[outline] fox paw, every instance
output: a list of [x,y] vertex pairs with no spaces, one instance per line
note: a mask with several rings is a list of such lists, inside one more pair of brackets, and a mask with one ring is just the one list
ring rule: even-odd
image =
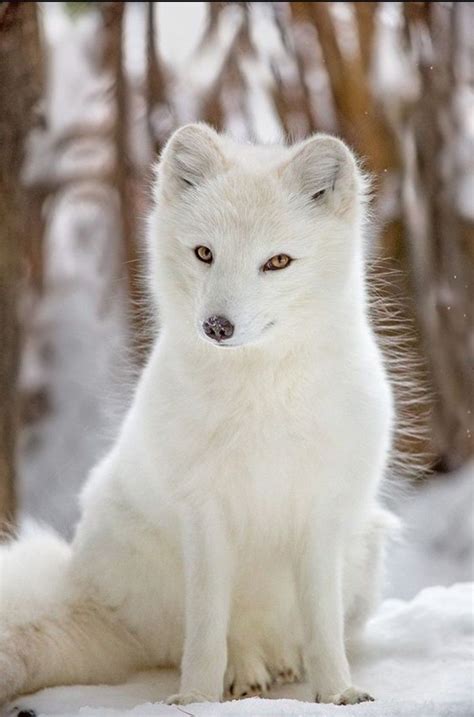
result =
[[226,696],[235,699],[262,695],[267,693],[271,687],[272,679],[268,670],[263,662],[259,657],[245,656],[241,656],[229,663],[225,677],[225,690]]
[[315,702],[320,703],[331,703],[337,705],[349,705],[361,703],[363,702],[374,701],[374,699],[370,694],[355,687],[350,687],[342,692],[334,695],[326,696],[322,693],[316,693]]
[[281,685],[303,681],[303,666],[301,657],[297,649],[291,649],[287,648],[283,653],[285,657],[281,660],[279,654],[270,664],[270,669],[273,681],[277,685]]

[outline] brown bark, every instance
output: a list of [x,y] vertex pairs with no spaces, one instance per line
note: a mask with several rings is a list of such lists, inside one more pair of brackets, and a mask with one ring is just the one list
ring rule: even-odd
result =
[[353,4],[359,39],[359,48],[364,71],[367,75],[371,68],[373,49],[376,25],[376,15],[378,4],[377,2],[354,2]]
[[[398,170],[400,163],[397,142],[393,131],[385,119],[383,112],[371,90],[368,74],[364,70],[363,53],[348,58],[342,53],[337,40],[335,26],[329,10],[329,3],[321,2],[304,3],[310,6],[308,10],[315,25],[323,54],[325,66],[330,82],[335,106],[339,117],[341,129],[347,141],[357,149],[367,160],[368,168],[378,176],[391,170]],[[364,39],[361,34],[359,45],[364,46]],[[361,24],[357,28],[361,32]]]
[[[458,38],[460,8],[456,2],[451,9],[438,3],[406,3],[417,7],[405,9],[406,32],[418,57],[421,91],[419,99],[412,109],[409,125],[415,139],[416,157],[408,158],[415,186],[416,202],[406,208],[419,318],[435,394],[432,429],[439,456],[439,468],[454,469],[474,455],[472,366],[474,362],[472,335],[474,325],[472,283],[474,264],[472,251],[469,247],[469,234],[472,240],[472,224],[460,217],[457,198],[460,169],[458,165],[460,154],[456,142],[460,134],[456,113],[455,98],[457,79],[454,70],[460,45]],[[420,42],[420,34],[430,37],[431,48]]]
[[160,61],[157,49],[157,9],[159,2],[147,2],[147,11],[146,49],[147,57],[146,86],[147,115],[149,133],[155,156],[159,156],[166,138],[166,132],[161,131],[156,122],[155,114],[158,109],[165,112],[171,118],[171,111],[167,94],[167,83],[165,71]]
[[[301,139],[320,128],[314,106],[311,89],[307,81],[307,76],[318,60],[313,43],[306,40],[305,25],[307,21],[307,12],[304,8],[305,3],[290,3],[288,19],[284,18],[278,3],[273,3],[273,15],[281,38],[288,55],[292,58],[294,65],[294,75],[292,80],[283,82],[277,67],[272,67],[275,84],[272,94],[272,98],[275,109],[285,132],[293,141]],[[293,22],[287,22],[292,18]]]
[[[200,117],[206,122],[219,131],[223,131],[225,124],[225,113],[222,101],[222,92],[226,71],[229,63],[236,61],[229,52],[217,77],[214,82],[201,100]],[[219,20],[219,16],[225,5],[223,2],[207,2],[207,8],[208,16],[207,25],[198,47],[198,52],[205,48],[208,43],[212,42],[218,30]]]
[[[240,66],[240,58],[244,55],[251,55],[255,53],[250,34],[250,25],[248,9],[245,3],[238,3],[242,8],[243,15],[241,25],[235,37],[228,50],[217,77],[202,100],[200,112],[200,117],[220,132],[225,129],[227,115],[231,113],[241,114],[251,134],[251,125],[246,96],[246,78]],[[218,9],[212,9],[210,16],[212,20],[210,27],[213,33],[217,31],[218,15],[225,4],[223,2]],[[215,3],[208,3],[209,6]]]
[[219,19],[219,14],[226,4],[225,2],[215,1],[217,2],[207,2],[206,6],[207,10],[207,20],[206,27],[200,40],[198,48],[198,51],[206,46],[217,31]]
[[38,101],[41,87],[40,66],[40,45],[35,2],[3,3],[0,19],[0,72],[2,80],[0,85],[0,325],[2,346],[0,355],[0,534],[7,533],[13,524],[15,513],[15,457],[18,420],[18,401],[17,382],[21,350],[21,340],[18,313],[18,303],[23,284],[27,259],[27,247],[30,240],[30,228],[27,221],[28,209],[25,190],[21,185],[20,176],[24,158],[25,140],[34,121],[34,108]]
[[127,82],[124,70],[123,51],[123,35],[125,2],[102,2],[101,9],[104,31],[104,65],[111,75],[114,88],[115,112],[115,120],[113,130],[113,138],[116,156],[114,177],[119,197],[124,257],[131,311],[131,332],[130,343],[134,359],[141,363],[146,346],[146,336],[143,309],[143,294],[140,276],[140,258],[138,250],[135,217],[136,188],[130,159],[128,137],[129,112]]

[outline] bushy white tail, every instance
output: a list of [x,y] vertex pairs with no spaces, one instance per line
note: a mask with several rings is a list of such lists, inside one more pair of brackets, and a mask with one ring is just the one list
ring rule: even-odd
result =
[[65,580],[70,552],[69,545],[51,530],[31,524],[27,526],[20,540],[0,546],[0,613],[3,625],[23,624],[32,620],[37,620],[43,613],[54,614],[56,605],[64,601]]
[[19,540],[0,547],[0,704],[16,695],[59,684],[114,682],[123,680],[130,672],[148,665],[141,646],[135,638],[107,607],[99,604],[75,585],[70,573],[69,564],[71,553],[70,547],[52,531],[31,526]]

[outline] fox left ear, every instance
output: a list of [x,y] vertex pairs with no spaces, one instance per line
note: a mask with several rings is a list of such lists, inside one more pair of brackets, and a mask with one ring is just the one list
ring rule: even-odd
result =
[[331,136],[320,134],[307,140],[295,149],[293,156],[281,170],[282,179],[289,188],[306,196],[309,202],[327,206],[336,213],[343,214],[351,211],[355,206],[361,190],[362,179],[353,154],[341,140]]
[[163,151],[158,167],[158,184],[165,194],[175,196],[201,184],[212,177],[226,170],[226,162],[219,146],[219,135],[206,124],[190,124],[178,129],[170,138]]

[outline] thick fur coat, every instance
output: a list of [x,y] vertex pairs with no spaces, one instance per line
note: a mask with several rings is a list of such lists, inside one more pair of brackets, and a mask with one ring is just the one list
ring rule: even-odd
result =
[[352,683],[346,649],[372,608],[379,590],[384,539],[394,520],[377,502],[391,447],[393,404],[382,357],[369,323],[364,272],[364,227],[363,178],[349,149],[333,136],[317,135],[292,147],[241,146],[200,124],[178,129],[165,148],[156,175],[155,206],[148,224],[149,278],[161,328],[116,441],[104,459],[92,471],[82,495],[82,518],[71,546],[42,531],[1,549],[0,559],[0,702],[18,694],[57,684],[121,681],[132,671],[154,666],[181,666],[181,690],[168,701],[178,704],[265,692],[273,681],[290,681],[306,675],[316,701],[347,704],[372,698]]

